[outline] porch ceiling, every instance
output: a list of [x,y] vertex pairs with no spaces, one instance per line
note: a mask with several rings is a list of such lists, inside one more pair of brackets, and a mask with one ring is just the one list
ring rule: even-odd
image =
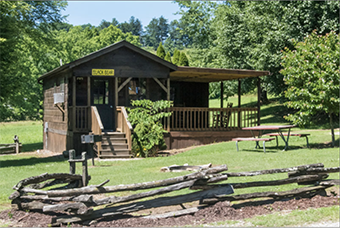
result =
[[229,69],[207,68],[185,67],[179,66],[177,70],[170,73],[170,78],[172,81],[176,81],[199,82],[213,82],[239,79],[252,77],[265,76],[270,74],[270,71],[244,70]]

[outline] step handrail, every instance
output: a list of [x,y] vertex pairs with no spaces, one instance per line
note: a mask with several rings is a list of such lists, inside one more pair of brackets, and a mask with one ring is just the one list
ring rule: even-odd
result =
[[119,131],[123,133],[125,133],[128,145],[129,152],[130,150],[131,152],[132,144],[132,135],[133,129],[131,124],[129,120],[128,119],[128,115],[126,110],[124,106],[120,106],[118,107],[117,108],[117,116],[118,124],[117,131]]
[[[96,106],[91,106],[91,130],[93,134],[98,135],[102,135],[102,133],[104,129],[99,113]],[[96,142],[97,146],[97,152],[100,153],[101,149],[101,142]]]

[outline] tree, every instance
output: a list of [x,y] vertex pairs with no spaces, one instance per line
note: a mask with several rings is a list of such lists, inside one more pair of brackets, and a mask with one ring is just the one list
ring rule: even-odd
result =
[[211,30],[211,23],[214,16],[214,12],[217,6],[217,3],[212,1],[176,1],[180,7],[180,12],[178,13],[182,15],[180,20],[181,34],[190,37],[190,44],[195,48],[203,49],[210,47],[212,41],[214,37]]
[[170,52],[166,52],[168,53],[166,54],[164,60],[168,61],[168,62],[172,63]]
[[285,48],[282,63],[283,68],[281,72],[284,76],[284,80],[288,88],[284,95],[290,100],[285,105],[290,108],[294,108],[295,112],[285,117],[288,120],[292,121],[296,124],[303,126],[309,125],[312,122],[318,122],[315,116],[321,113],[325,113],[329,115],[332,138],[332,145],[335,145],[333,120],[333,116],[338,116],[340,101],[339,95],[340,89],[339,77],[340,73],[339,63],[340,49],[340,37],[334,32],[330,32],[324,36],[318,35],[315,30],[313,33],[305,38],[303,42],[292,41],[294,45],[294,49]]
[[169,35],[167,39],[165,40],[164,45],[165,50],[168,51],[173,54],[175,49],[176,48],[180,50],[184,49],[185,47],[189,47],[192,41],[187,34],[183,33],[185,26],[183,22],[182,21],[172,20],[169,26]]
[[183,51],[182,53],[181,51],[179,60],[178,65],[181,66],[189,66],[189,61],[185,53]]
[[[230,1],[217,4],[209,8],[204,2],[183,2],[179,3],[184,5],[186,10],[181,10],[182,18],[187,25],[186,29],[193,31],[188,33],[193,40],[194,49],[190,52],[191,62],[191,66],[204,67],[244,69],[267,70],[272,73],[270,76],[264,77],[261,86],[264,96],[266,91],[273,94],[282,95],[283,91],[287,88],[283,81],[283,76],[280,72],[281,68],[280,63],[282,55],[280,51],[285,47],[292,47],[291,38],[301,41],[303,37],[310,33],[316,28],[322,35],[332,30],[339,31],[338,23],[339,7],[337,1]],[[252,91],[256,86],[256,82],[251,79],[247,79],[242,82],[242,90]]]
[[144,46],[152,46],[156,50],[157,45],[161,42],[163,43],[166,39],[168,36],[168,26],[167,21],[162,15],[159,19],[155,18],[154,17],[146,27],[146,29],[145,33],[143,37],[143,42]]
[[103,19],[99,25],[98,28],[100,30],[107,28],[112,24],[110,22]]
[[166,54],[165,55],[165,51],[163,47],[162,42],[160,42],[158,47],[157,50],[157,56],[163,59],[164,59]]
[[176,65],[180,64],[179,63],[180,55],[180,51],[177,49],[174,50],[173,59],[173,63]]
[[[59,12],[68,4],[66,2],[56,1],[0,1],[0,10],[1,14],[0,19],[0,59],[1,63],[0,68],[0,121],[15,119],[16,120],[38,118],[38,113],[39,103],[41,100],[40,86],[37,86],[37,78],[46,68],[50,69],[44,48],[53,44],[54,40],[52,30],[65,19]],[[45,63],[45,67],[41,66]]]

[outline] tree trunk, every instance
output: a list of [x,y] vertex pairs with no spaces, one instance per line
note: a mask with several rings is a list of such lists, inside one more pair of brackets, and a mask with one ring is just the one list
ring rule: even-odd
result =
[[267,91],[262,88],[261,90],[260,99],[261,104],[268,104],[269,102],[268,96],[267,95]]
[[329,113],[330,121],[331,132],[332,140],[332,147],[336,146],[335,145],[335,141],[334,128],[333,124],[332,115],[334,113],[330,112],[332,113]]

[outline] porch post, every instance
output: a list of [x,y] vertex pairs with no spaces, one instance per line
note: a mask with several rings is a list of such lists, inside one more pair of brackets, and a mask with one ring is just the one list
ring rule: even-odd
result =
[[[170,101],[170,77],[168,77],[167,82],[167,100]],[[167,117],[167,131],[170,132],[170,117]],[[169,109],[168,110],[169,112]]]
[[72,95],[72,107],[73,105],[72,112],[72,129],[74,133],[76,129],[76,78],[77,77],[73,76]]
[[258,101],[258,105],[257,103],[258,108],[257,117],[258,121],[258,125],[260,125],[260,110],[261,106],[260,102],[261,94],[261,88],[260,83],[261,85],[261,80],[259,76],[257,82]]
[[118,115],[117,111],[118,101],[118,92],[119,94],[118,87],[118,77],[115,77],[114,86],[114,92],[115,96],[114,103],[115,101],[114,105],[115,111],[114,109],[115,115],[115,127],[117,130],[118,124]]
[[223,81],[221,81],[220,84],[220,92],[221,96],[220,94],[221,99],[220,103],[220,107],[223,108],[223,94],[224,96],[223,91],[224,93],[223,88]]
[[88,77],[87,80],[87,94],[88,94],[87,98],[88,114],[88,130],[90,131],[92,130],[92,126],[91,109],[91,77]]
[[[241,81],[242,80],[238,79],[238,108],[241,108]],[[238,128],[241,128],[241,113],[242,112],[238,111]]]

